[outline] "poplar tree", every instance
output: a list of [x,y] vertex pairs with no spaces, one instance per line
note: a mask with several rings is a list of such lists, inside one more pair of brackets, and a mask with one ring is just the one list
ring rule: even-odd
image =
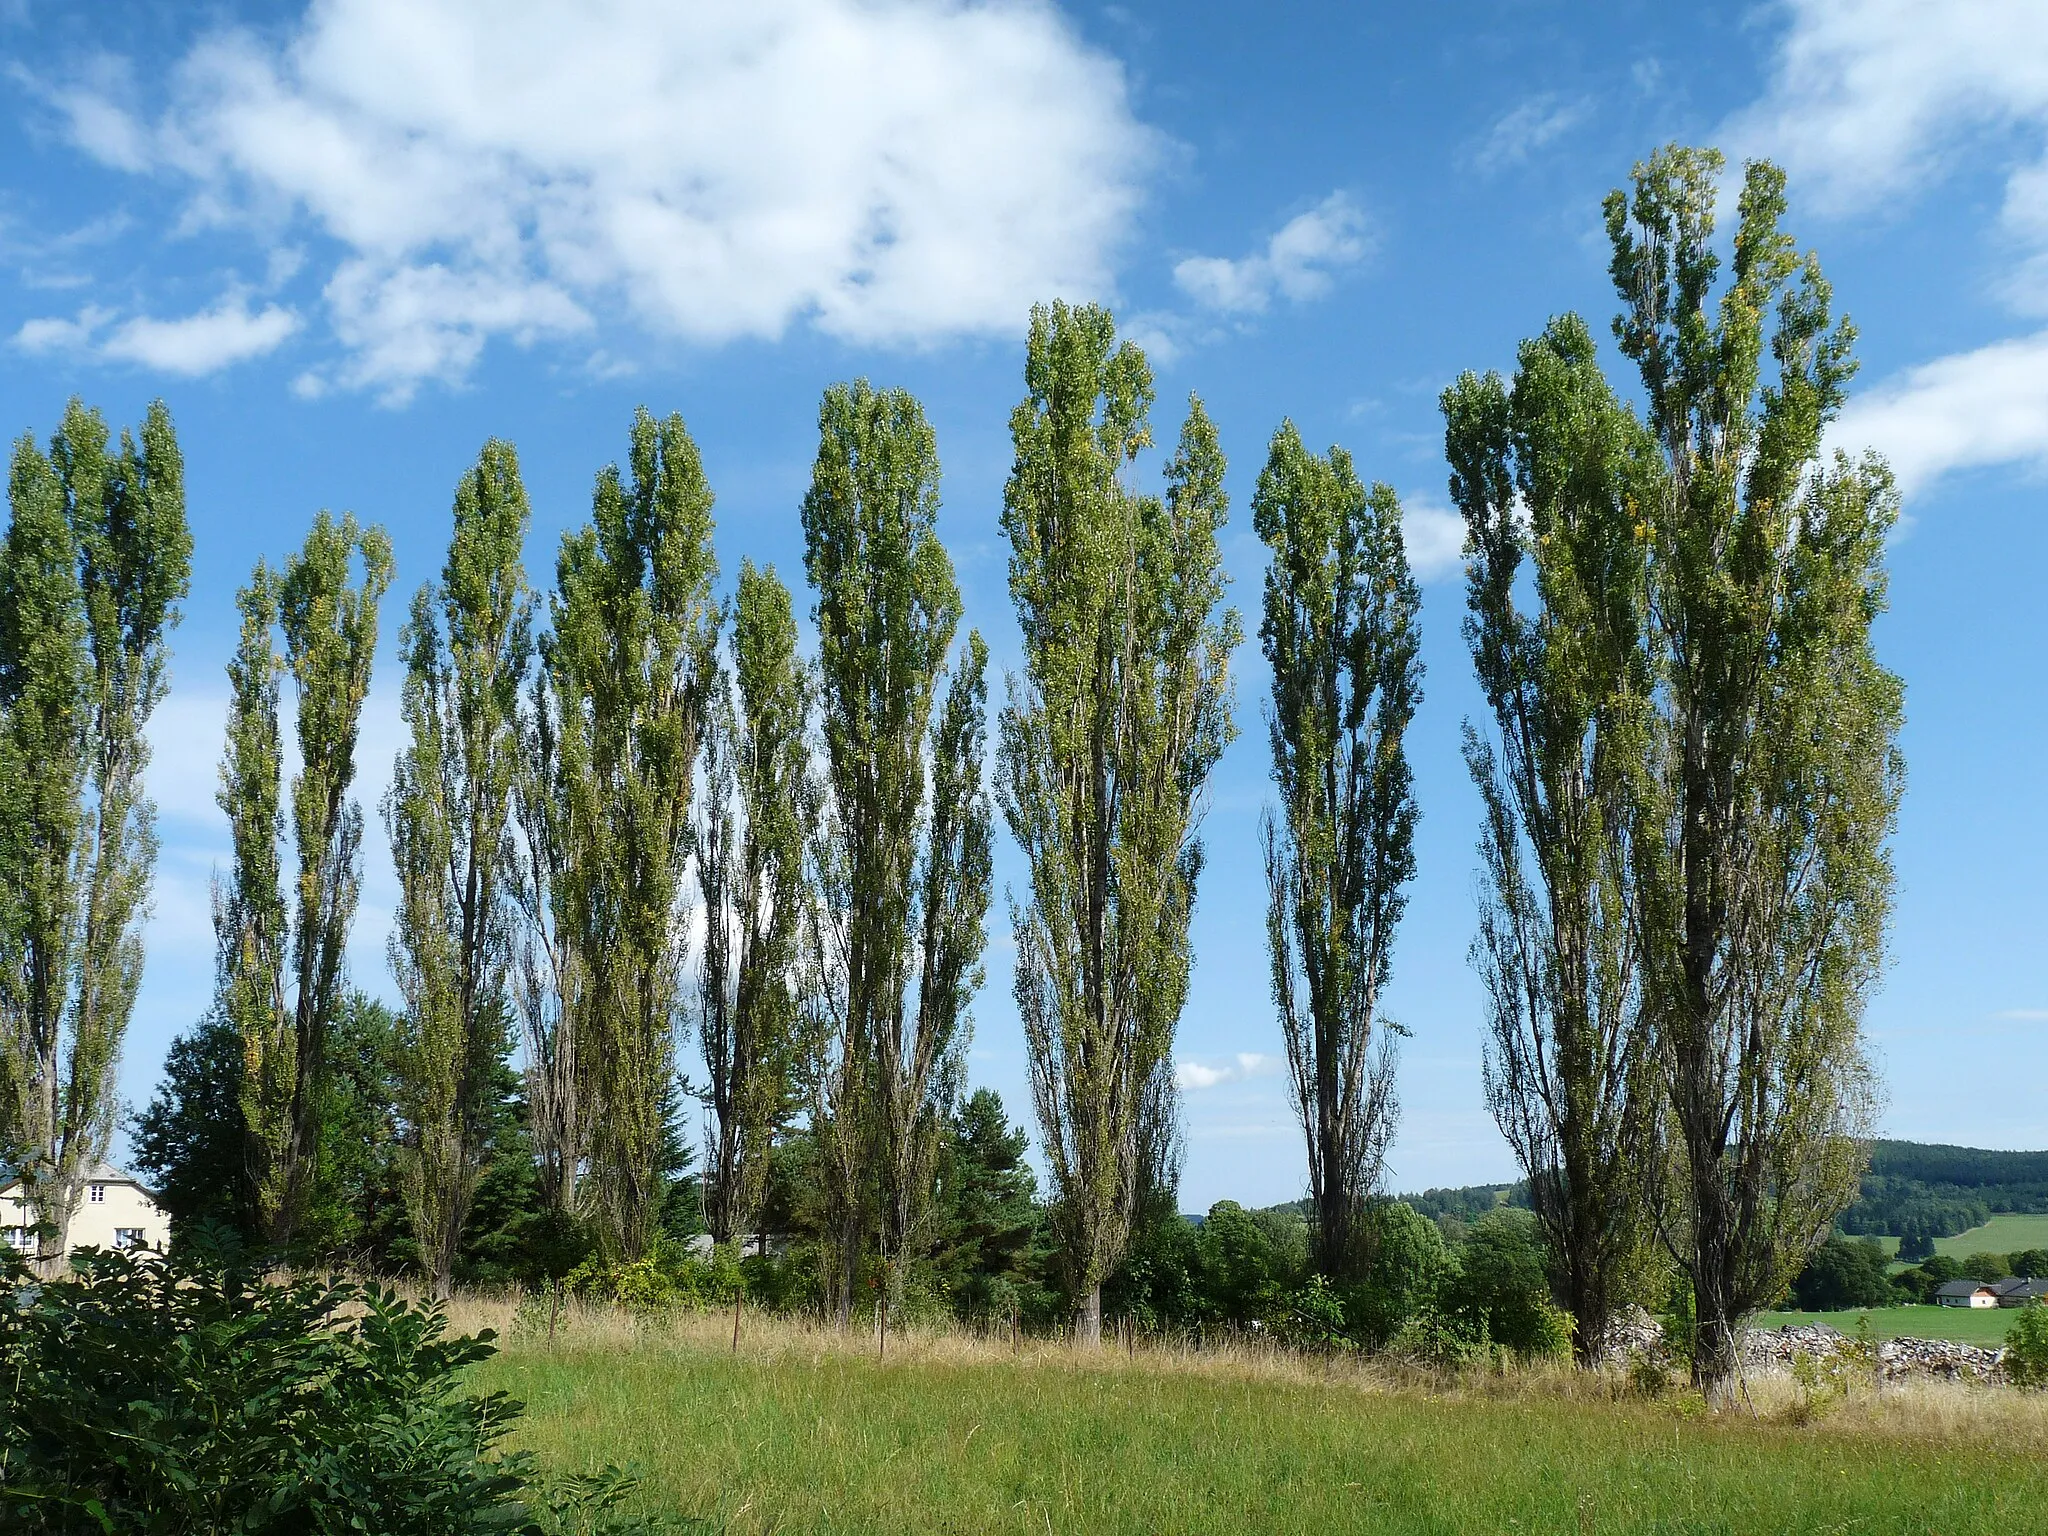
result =
[[819,639],[818,688],[826,793],[813,849],[811,1087],[828,1225],[827,1296],[842,1325],[848,1322],[864,1236],[877,1227],[890,1286],[899,1287],[929,1209],[936,1142],[950,1112],[966,1038],[966,1005],[977,979],[989,885],[988,816],[980,785],[985,649],[971,634],[936,723],[933,717],[962,606],[952,566],[936,534],[939,466],[935,440],[918,401],[901,390],[876,391],[864,380],[828,389],[819,410],[820,444],[802,516]]
[[1766,161],[1746,165],[1727,284],[1709,308],[1723,260],[1713,244],[1720,154],[1676,147],[1654,154],[1605,205],[1622,352],[1638,366],[1660,463],[1654,495],[1637,507],[1650,564],[1644,653],[1655,674],[1630,834],[1644,994],[1669,1113],[1677,1170],[1662,1229],[1690,1278],[1698,1324],[1693,1377],[1713,1403],[1730,1400],[1742,1318],[1778,1297],[1857,1190],[1870,1091],[1860,1018],[1880,970],[1893,876],[1886,845],[1901,792],[1901,683],[1875,659],[1870,628],[1885,605],[1884,542],[1898,511],[1893,479],[1880,459],[1824,458],[1821,439],[1853,373],[1853,329],[1832,316],[1829,283],[1783,230],[1785,176]]
[[1658,1109],[1643,1015],[1626,808],[1644,745],[1647,544],[1639,509],[1655,499],[1654,443],[1605,382],[1584,322],[1568,315],[1522,346],[1512,388],[1496,374],[1465,374],[1442,396],[1452,496],[1467,521],[1469,558],[1465,631],[1494,725],[1491,737],[1467,727],[1465,757],[1483,802],[1481,928],[1472,953],[1486,988],[1489,1043],[1483,1079],[1492,1114],[1519,1160],[1547,1243],[1553,1291],[1574,1318],[1573,1352],[1590,1363],[1637,1267],[1646,1234],[1646,1175],[1658,1167]]
[[384,808],[401,895],[389,955],[406,1005],[395,1039],[396,1099],[407,1132],[400,1163],[407,1204],[435,1297],[445,1299],[496,1115],[499,1071],[509,1046],[511,906],[502,887],[511,792],[520,750],[516,715],[531,654],[534,600],[526,585],[520,553],[531,516],[513,447],[493,439],[456,489],[453,534],[440,584],[419,589],[400,644],[406,668],[401,709],[411,740],[399,757]]
[[1330,1279],[1349,1278],[1359,1267],[1360,1220],[1377,1184],[1396,1115],[1391,1024],[1374,1040],[1393,942],[1414,870],[1415,802],[1404,737],[1420,699],[1419,592],[1408,567],[1397,497],[1384,483],[1365,489],[1343,449],[1312,455],[1290,421],[1275,433],[1254,499],[1255,528],[1270,550],[1261,637],[1274,682],[1268,724],[1280,817],[1267,812],[1263,824],[1273,991],[1286,1041],[1298,1115],[1306,1135],[1318,1267]]
[[160,401],[148,409],[138,439],[125,432],[112,451],[104,419],[73,400],[45,456],[26,435],[15,446],[9,481],[10,522],[0,548],[0,1155],[15,1163],[40,1226],[38,1261],[46,1269],[60,1262],[85,1178],[108,1155],[118,1106],[115,1077],[142,970],[142,934],[155,858],[154,809],[144,790],[148,721],[168,687],[168,638],[189,588],[191,541],[185,517],[182,460],[169,414]]
[[[303,549],[277,573],[260,561],[236,600],[242,616],[240,641],[228,668],[231,695],[218,801],[229,820],[233,850],[231,877],[214,898],[221,1010],[241,1040],[243,1063],[239,1094],[257,1228],[269,1243],[289,1245],[303,1216],[317,1171],[326,1044],[345,997],[344,951],[360,890],[361,809],[350,795],[361,712],[370,685],[380,603],[393,573],[389,542],[381,528],[360,529],[351,514],[336,522],[324,510],[316,518]],[[290,783],[289,826],[297,867],[288,891],[284,879],[280,680],[288,672],[294,684],[300,771]]]
[[750,560],[742,563],[734,604],[731,647],[737,702],[724,675],[717,682],[705,745],[704,790],[697,842],[697,867],[706,918],[706,936],[699,978],[698,1038],[708,1077],[701,1096],[707,1107],[705,1178],[707,1226],[715,1243],[732,1242],[745,1234],[763,1199],[775,1134],[789,1115],[797,1035],[798,985],[805,887],[804,838],[817,813],[808,752],[809,686],[801,660],[790,593],[770,567],[759,571]]
[[998,792],[1004,815],[1030,866],[1029,899],[1011,904],[1017,949],[1015,991],[1029,1049],[1034,1099],[1055,1194],[1054,1227],[1076,1303],[1076,1338],[1099,1343],[1102,1281],[1123,1257],[1146,1171],[1172,1139],[1153,1117],[1192,963],[1187,939],[1203,852],[1197,833],[1207,776],[1234,734],[1227,662],[1242,633],[1235,611],[1219,611],[1226,585],[1217,538],[1226,516],[1222,454],[1201,403],[1193,398],[1161,499],[1126,490],[1119,473],[1150,442],[1151,372],[1140,349],[1117,336],[1106,309],[1058,303],[1033,309],[1026,364],[1027,397],[1011,415],[1015,462],[1005,489],[1003,527],[1011,545],[1009,583],[1023,633],[1026,675],[1012,678],[1000,725]]
[[551,636],[543,647],[564,813],[561,897],[578,986],[576,1066],[591,1087],[587,1147],[606,1244],[629,1260],[644,1255],[655,1237],[664,1184],[664,1115],[676,1084],[675,1045],[683,992],[686,888],[694,778],[715,671],[719,613],[713,594],[712,497],[696,447],[677,414],[656,421],[643,407],[631,428],[628,481],[614,465],[598,476],[591,524],[564,537],[558,559]]

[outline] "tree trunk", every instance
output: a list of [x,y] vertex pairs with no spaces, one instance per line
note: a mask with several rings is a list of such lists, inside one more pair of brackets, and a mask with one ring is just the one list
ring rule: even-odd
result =
[[1074,1341],[1077,1347],[1097,1348],[1101,1341],[1101,1286],[1098,1281],[1082,1297],[1076,1309],[1074,1329],[1075,1335]]

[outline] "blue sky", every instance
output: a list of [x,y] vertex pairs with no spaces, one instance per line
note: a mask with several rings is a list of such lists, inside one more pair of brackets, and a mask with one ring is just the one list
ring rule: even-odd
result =
[[[302,7],[0,4],[0,425],[45,436],[74,392],[126,423],[161,394],[186,449],[196,572],[152,769],[164,837],[145,985],[122,1074],[128,1096],[147,1098],[169,1039],[205,1007],[212,978],[207,889],[226,837],[212,800],[235,590],[257,558],[284,555],[323,505],[388,527],[400,566],[361,763],[372,858],[351,961],[360,984],[390,994],[383,944],[393,894],[375,808],[398,740],[391,652],[403,596],[439,568],[453,483],[488,435],[517,443],[536,511],[528,566],[542,580],[638,404],[684,413],[713,479],[726,577],[749,555],[801,577],[798,517],[823,386],[861,373],[923,397],[947,467],[941,529],[999,666],[1017,657],[997,519],[1028,304],[1057,295],[1106,300],[1155,357],[1162,440],[1199,391],[1231,457],[1235,598],[1255,633],[1260,560],[1247,505],[1268,436],[1284,415],[1402,493],[1424,593],[1426,700],[1411,737],[1422,813],[1418,878],[1384,1006],[1408,1028],[1391,1180],[1401,1189],[1512,1176],[1479,1095],[1480,993],[1469,967],[1477,807],[1456,751],[1461,722],[1479,708],[1459,630],[1463,599],[1435,396],[1463,368],[1499,367],[1555,312],[1612,315],[1598,202],[1650,148],[1677,138],[1780,159],[1792,174],[1792,225],[1861,329],[1862,379],[1836,438],[1889,453],[1908,496],[1880,649],[1909,688],[1893,958],[1868,1028],[1888,1085],[1888,1133],[1992,1146],[2048,1146],[2047,654],[2037,586],[2048,559],[2048,10],[2028,0],[1863,0],[1694,8],[1638,4],[981,5],[800,0],[705,4],[338,0]],[[1189,1141],[1183,1205],[1292,1199],[1305,1181],[1267,990],[1256,826],[1267,785],[1256,642],[1238,656],[1239,739],[1215,779],[1192,996],[1179,1037]],[[1024,1066],[1002,933],[991,943],[970,1071],[1026,1114]]]

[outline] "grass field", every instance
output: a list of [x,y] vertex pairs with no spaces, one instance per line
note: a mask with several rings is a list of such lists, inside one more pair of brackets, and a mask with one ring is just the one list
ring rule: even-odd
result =
[[[1993,1216],[1987,1223],[1952,1237],[1937,1239],[1934,1246],[1937,1253],[1960,1260],[1981,1252],[2005,1254],[2024,1249],[2048,1248],[2048,1214],[2002,1214]],[[1878,1239],[1888,1252],[1896,1255],[1899,1239],[1887,1236]]]
[[2008,1329],[2019,1314],[2017,1309],[1968,1309],[1910,1305],[1872,1309],[1866,1313],[1855,1311],[1821,1313],[1773,1312],[1759,1315],[1755,1326],[1775,1328],[1791,1324],[1821,1323],[1853,1336],[1860,1316],[1868,1315],[1875,1338],[1916,1337],[1948,1340],[1994,1348],[2003,1344]]
[[1933,1385],[1852,1402],[1819,1423],[1793,1423],[1789,1385],[1758,1386],[1758,1414],[1703,1415],[1691,1398],[1627,1401],[1561,1373],[1434,1388],[1367,1369],[1274,1357],[1138,1352],[1135,1361],[1028,1344],[1023,1355],[966,1340],[892,1341],[890,1356],[781,1324],[754,1328],[735,1357],[726,1325],[712,1318],[635,1339],[570,1331],[558,1344],[516,1340],[478,1376],[528,1402],[518,1439],[562,1470],[638,1462],[645,1508],[694,1514],[729,1532],[1662,1532],[2010,1532],[2048,1508],[2048,1400]]

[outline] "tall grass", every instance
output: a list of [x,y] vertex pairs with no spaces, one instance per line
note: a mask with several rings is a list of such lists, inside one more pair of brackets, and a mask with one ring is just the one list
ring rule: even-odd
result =
[[458,1327],[498,1327],[507,1347],[479,1376],[529,1403],[521,1440],[564,1471],[637,1461],[648,1507],[710,1517],[733,1531],[1111,1532],[1312,1531],[2008,1532],[2048,1509],[2048,1400],[2009,1391],[1932,1383],[1852,1393],[1819,1418],[1797,1384],[1775,1377],[1750,1383],[1750,1412],[1708,1417],[1687,1394],[1636,1401],[1619,1381],[1546,1367],[1445,1379],[1379,1362],[1320,1361],[1240,1341],[1205,1349],[1158,1343],[1081,1354],[1063,1343],[925,1330],[890,1334],[885,1359],[873,1330],[845,1336],[785,1320],[747,1316],[735,1352],[730,1313],[644,1318],[571,1304],[551,1343],[512,1302],[467,1300],[456,1306]]

